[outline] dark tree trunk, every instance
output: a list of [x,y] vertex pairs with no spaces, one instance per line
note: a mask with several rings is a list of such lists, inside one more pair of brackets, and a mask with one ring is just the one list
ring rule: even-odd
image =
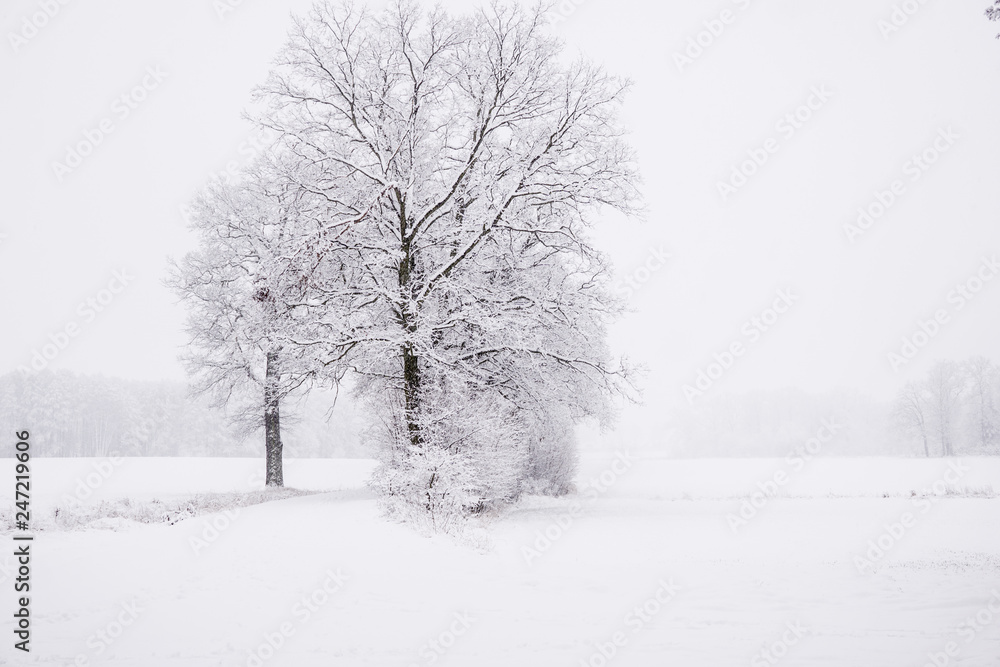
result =
[[[416,333],[415,314],[410,311],[414,289],[414,268],[415,260],[410,242],[408,238],[409,224],[406,211],[406,200],[397,189],[396,195],[399,206],[399,227],[402,256],[398,265],[398,284],[401,295],[405,295],[404,302],[399,311],[399,323],[409,336]],[[419,423],[419,402],[420,374],[418,357],[414,352],[411,344],[407,342],[401,346],[401,358],[403,369],[403,381],[405,420],[410,443],[414,447],[419,447],[422,441]]]
[[278,382],[279,369],[278,354],[274,352],[268,352],[266,362],[264,400],[265,446],[266,450],[266,487],[283,487],[282,447],[280,429],[280,420]]
[[419,446],[422,440],[418,423],[419,411],[419,399],[420,377],[418,362],[418,358],[408,346],[404,346],[402,352],[404,384],[404,390],[406,421],[410,442],[413,446]]

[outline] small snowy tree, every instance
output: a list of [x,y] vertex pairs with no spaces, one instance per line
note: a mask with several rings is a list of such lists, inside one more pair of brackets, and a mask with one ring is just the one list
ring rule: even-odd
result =
[[225,407],[245,435],[264,428],[267,486],[283,486],[281,405],[293,392],[307,390],[323,368],[317,346],[292,344],[289,337],[310,325],[311,309],[302,299],[308,285],[301,271],[301,259],[289,254],[301,248],[294,239],[301,233],[297,192],[276,181],[272,169],[262,163],[231,181],[217,180],[207,187],[192,206],[192,226],[198,234],[201,246],[174,266],[169,282],[189,308],[188,329],[192,344],[182,359],[195,379],[194,392],[211,394],[217,406]]
[[928,423],[931,397],[926,382],[909,381],[898,393],[893,406],[893,415],[896,424],[905,435],[918,437],[922,443],[925,457],[930,457],[928,438]]
[[607,263],[588,238],[587,229],[604,206],[630,214],[638,209],[633,153],[624,140],[616,110],[628,85],[586,62],[562,63],[560,44],[545,33],[546,13],[497,2],[468,16],[454,17],[439,9],[423,12],[415,3],[399,2],[383,13],[372,13],[349,4],[320,4],[296,25],[272,75],[259,91],[260,123],[280,136],[287,178],[316,210],[326,207],[325,225],[300,241],[322,255],[308,271],[311,301],[324,305],[322,340],[348,356],[376,413],[384,466],[377,479],[382,492],[429,509],[444,503],[468,512],[515,498],[546,418],[557,414],[565,434],[581,418],[610,416],[609,396],[632,393],[626,368],[610,357],[605,328],[621,307],[610,294]]
[[939,361],[928,372],[927,385],[930,398],[929,402],[930,414],[934,432],[937,434],[943,456],[953,456],[955,452],[954,432],[965,389],[965,379],[960,365],[953,361]]
[[571,492],[578,463],[578,453],[573,435],[573,420],[571,414],[549,413],[533,413],[527,423],[529,433],[525,480],[521,488],[527,492],[538,494],[559,496]]
[[996,441],[1000,432],[1000,411],[997,404],[997,387],[1000,382],[1000,371],[992,361],[982,355],[969,359],[964,365],[968,384],[967,401],[969,405],[972,439],[978,447],[985,450]]

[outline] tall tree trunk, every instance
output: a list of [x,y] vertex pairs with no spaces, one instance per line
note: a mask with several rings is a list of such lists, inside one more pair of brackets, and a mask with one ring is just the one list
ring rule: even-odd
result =
[[266,486],[283,487],[282,447],[280,429],[279,394],[277,385],[279,373],[278,352],[267,352],[266,364],[264,396],[265,445],[266,451]]
[[[399,323],[409,337],[416,333],[416,314],[411,312],[414,294],[413,275],[415,260],[412,247],[408,238],[409,222],[406,211],[406,199],[397,188],[396,195],[399,208],[399,228],[402,256],[398,265],[398,284],[403,301],[400,307]],[[401,358],[403,369],[403,379],[405,419],[410,444],[415,447],[419,447],[422,441],[419,423],[419,402],[420,374],[418,357],[413,351],[412,344],[408,341],[401,346]]]
[[410,443],[417,448],[422,442],[418,421],[419,415],[419,399],[420,375],[417,357],[409,346],[405,345],[402,350],[405,409],[405,417]]

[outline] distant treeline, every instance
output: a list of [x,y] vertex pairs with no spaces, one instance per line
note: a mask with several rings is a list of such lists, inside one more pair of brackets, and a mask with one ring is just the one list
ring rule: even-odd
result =
[[[858,392],[809,393],[793,389],[707,396],[693,405],[668,410],[669,418],[645,425],[619,424],[617,431],[597,439],[612,443],[627,440],[630,447],[662,451],[667,456],[696,457],[784,457],[818,435],[825,422],[832,437],[823,442],[819,456],[893,456],[1000,455],[1000,370],[987,359],[977,358],[962,362],[940,362],[924,378],[905,384],[894,401],[879,401]],[[144,382],[58,371],[23,376],[15,372],[0,377],[0,433],[30,430],[36,456],[260,456],[263,451],[263,436],[256,432],[243,439],[224,414],[202,398],[191,398],[184,382]],[[326,415],[335,398],[328,392],[315,390],[306,401],[289,403],[287,420],[283,414],[285,454],[291,457],[370,457],[360,438],[369,421],[343,392],[327,422]],[[10,456],[10,448],[0,447],[0,456]]]
[[962,362],[940,361],[933,365],[923,378],[909,382],[901,388],[893,404],[892,418],[895,429],[928,456],[950,456],[965,453],[1000,454],[1000,368],[986,357],[976,356]]
[[934,364],[923,378],[905,383],[892,401],[879,401],[856,391],[813,394],[793,389],[707,396],[693,406],[676,409],[665,426],[664,448],[671,454],[689,457],[706,456],[782,456],[823,434],[833,435],[819,447],[822,455],[849,456],[931,456],[1000,455],[1000,369],[986,357],[974,357],[964,361],[940,361]]
[[[185,383],[168,381],[148,382],[101,376],[83,375],[65,371],[46,371],[29,375],[15,372],[0,376],[0,433],[30,430],[34,456],[74,457],[79,456],[261,456],[264,442],[260,434],[241,435],[221,410],[212,407],[205,398],[191,397]],[[328,423],[325,415],[333,402],[332,394],[316,391],[305,402],[289,404],[289,418],[284,426],[285,455],[292,457],[366,457],[360,442],[361,419],[348,401],[339,401]],[[10,448],[0,448],[0,456],[10,456]]]

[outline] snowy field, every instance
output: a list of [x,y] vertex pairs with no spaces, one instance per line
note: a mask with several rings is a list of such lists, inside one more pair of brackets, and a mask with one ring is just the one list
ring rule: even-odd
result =
[[[1000,664],[1000,486],[1000,459],[681,460],[590,454],[585,457],[577,495],[558,499],[528,498],[486,530],[458,540],[445,536],[423,537],[412,529],[384,521],[364,483],[374,464],[363,460],[287,460],[285,484],[324,492],[166,524],[39,532],[32,550],[33,651],[26,658],[12,650],[11,535],[4,538],[1,660],[17,665],[216,666],[256,665],[304,667],[337,665],[503,667],[816,665],[876,667],[938,665],[983,666]],[[92,501],[127,496],[146,500],[258,488],[261,461],[245,459],[128,459],[117,464],[85,459],[35,459],[32,474],[33,505],[40,512],[76,493]],[[2,504],[11,504],[11,488],[3,484]]]

